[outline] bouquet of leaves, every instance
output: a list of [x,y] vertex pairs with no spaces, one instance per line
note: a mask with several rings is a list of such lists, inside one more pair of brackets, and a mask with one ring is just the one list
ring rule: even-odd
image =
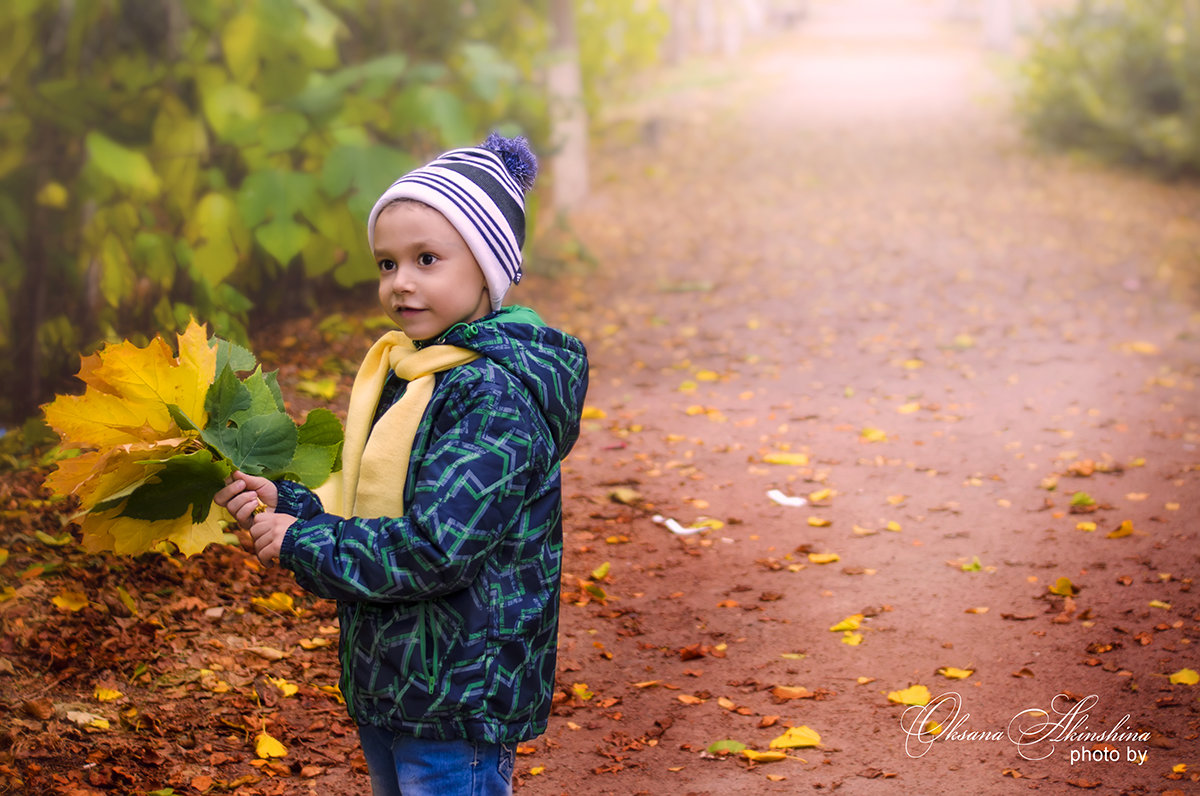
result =
[[233,518],[212,501],[234,469],[253,475],[290,479],[315,488],[339,468],[344,429],[335,415],[326,409],[313,409],[299,426],[286,414],[276,372],[264,373],[248,349],[208,335],[194,320],[178,338],[178,354],[159,336],[142,349],[127,341],[108,345],[82,360],[79,377],[87,387],[81,396],[59,396],[44,408],[47,423],[60,435],[63,450],[78,449],[77,454],[60,462],[45,484],[57,494],[77,496],[84,549],[130,555],[173,546],[189,556],[211,544],[225,541],[225,525]]

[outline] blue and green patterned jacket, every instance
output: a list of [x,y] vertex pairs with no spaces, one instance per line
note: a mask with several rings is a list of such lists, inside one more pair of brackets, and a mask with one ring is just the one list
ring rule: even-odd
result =
[[[284,537],[280,559],[307,591],[338,601],[341,635],[342,688],[352,718],[416,737],[510,743],[534,737],[546,730],[553,692],[562,547],[560,463],[577,439],[588,371],[583,343],[546,325],[529,309],[509,306],[475,323],[458,324],[437,341],[478,351],[480,359],[436,375],[436,388],[415,436],[404,495],[406,516],[380,519],[342,518],[324,513],[317,497],[302,486],[282,480],[278,511],[299,517]],[[385,389],[383,403],[395,399],[395,390]]]

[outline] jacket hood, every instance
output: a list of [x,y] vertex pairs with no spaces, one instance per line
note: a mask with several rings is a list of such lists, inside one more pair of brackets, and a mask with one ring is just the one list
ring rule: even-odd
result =
[[560,458],[565,457],[578,437],[582,410],[588,383],[588,365],[585,347],[581,341],[547,325],[533,309],[515,305],[502,308],[477,321],[455,325],[435,341],[476,351],[514,375],[531,393],[550,427]]

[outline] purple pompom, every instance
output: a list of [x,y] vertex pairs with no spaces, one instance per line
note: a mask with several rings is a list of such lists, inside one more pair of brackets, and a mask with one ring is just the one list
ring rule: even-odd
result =
[[498,155],[507,170],[524,192],[528,192],[533,186],[538,170],[538,162],[525,137],[506,138],[493,131],[480,147]]

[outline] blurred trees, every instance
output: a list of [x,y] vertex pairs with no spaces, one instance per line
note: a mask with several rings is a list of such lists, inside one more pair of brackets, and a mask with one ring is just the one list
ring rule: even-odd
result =
[[[402,2],[394,0],[6,0],[0,7],[0,380],[7,386],[0,401],[0,423],[29,415],[77,368],[76,355],[106,339],[133,338],[180,328],[192,314],[225,337],[242,338],[253,306],[256,319],[310,310],[318,293],[376,278],[361,226],[371,203],[393,178],[445,148],[480,141],[490,128],[529,135],[544,152],[550,148],[542,71],[549,43],[548,0]],[[643,24],[657,13],[651,0],[577,1],[584,95],[592,101],[624,71],[641,65],[661,34]],[[609,45],[625,36],[615,60]]]
[[1053,17],[1034,39],[1029,57],[1023,67],[1023,82],[1018,105],[1029,131],[1039,140],[1055,146],[1086,149],[1110,158],[1151,166],[1167,176],[1200,172],[1200,0],[1082,0],[1068,11]]

